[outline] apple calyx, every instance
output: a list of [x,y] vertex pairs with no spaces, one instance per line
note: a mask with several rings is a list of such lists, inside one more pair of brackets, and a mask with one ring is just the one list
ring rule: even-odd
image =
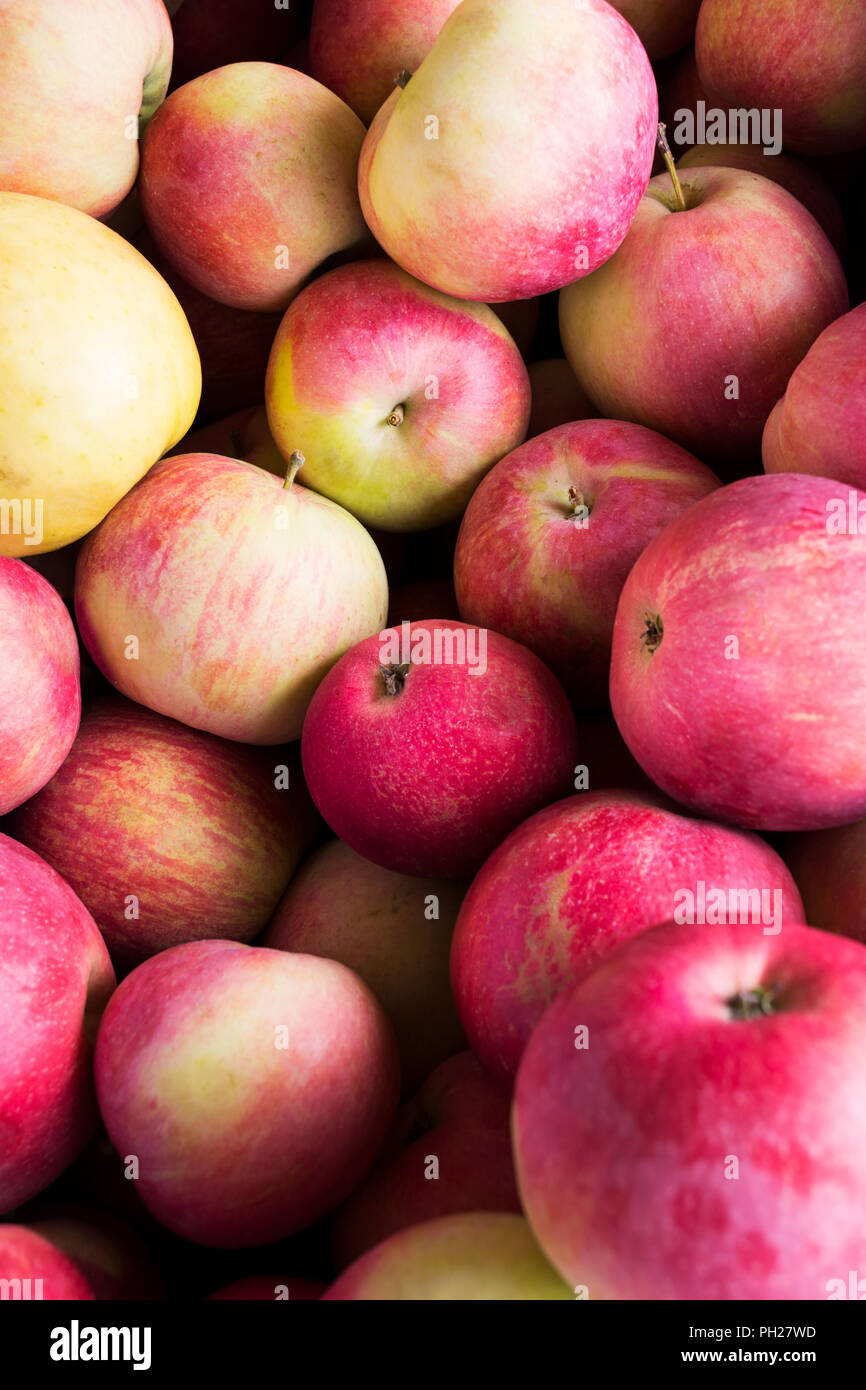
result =
[[389,696],[398,696],[403,690],[410,663],[398,664],[393,664],[380,666],[384,686],[385,694]]
[[780,986],[776,984],[766,986],[760,985],[753,988],[740,990],[725,1002],[730,1017],[735,1020],[747,1020],[770,1015],[776,1012],[775,1005],[780,992]]
[[664,629],[661,614],[646,614],[645,616],[645,624],[641,639],[641,645],[651,654],[655,652],[662,643]]
[[672,181],[677,205],[673,210],[686,211],[687,207],[671,150],[665,134],[666,128],[665,123],[660,122],[658,128],[657,145],[664,159],[665,164]]
[[302,452],[295,450],[290,456],[285,480],[282,487],[286,489],[290,489],[299,470],[305,462],[305,457]]
[[389,415],[387,419],[388,426],[397,427],[401,425],[405,417],[405,412],[403,404],[397,404]]
[[403,89],[406,87],[411,79],[412,74],[407,69],[401,69],[394,78],[394,85]]

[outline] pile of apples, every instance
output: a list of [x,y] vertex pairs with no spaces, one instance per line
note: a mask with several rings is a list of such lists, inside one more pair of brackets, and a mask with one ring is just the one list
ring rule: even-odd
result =
[[[866,164],[866,4],[848,0],[181,0],[2,0],[0,36],[0,1281],[17,1298],[684,1300],[866,1298],[866,326],[863,193]],[[784,153],[732,139],[685,148],[674,137],[677,111],[778,113]]]

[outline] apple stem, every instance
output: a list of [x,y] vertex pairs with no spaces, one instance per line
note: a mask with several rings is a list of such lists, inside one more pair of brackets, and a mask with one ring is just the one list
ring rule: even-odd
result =
[[726,1001],[731,1018],[738,1020],[746,1020],[769,1015],[775,1012],[775,1003],[778,996],[780,987],[775,984],[768,986],[758,986],[752,989],[743,989]]
[[671,150],[666,135],[666,123],[659,123],[658,128],[657,145],[663,156],[665,164],[672,181],[679,210],[686,211],[687,207]]
[[305,456],[300,451],[296,450],[291,454],[289,461],[285,480],[283,485],[284,489],[290,489],[297,474],[300,469],[305,462]]
[[404,407],[399,403],[392,411],[388,417],[387,423],[391,426],[396,427],[402,424],[404,417]]
[[409,663],[399,665],[395,664],[380,667],[386,695],[395,697],[401,693],[405,685],[406,676],[409,670]]
[[574,516],[578,515],[586,506],[584,494],[577,488],[570,486],[568,490],[568,499],[571,509],[570,514]]
[[404,89],[408,84],[411,79],[412,74],[407,69],[401,69],[394,79],[394,85]]

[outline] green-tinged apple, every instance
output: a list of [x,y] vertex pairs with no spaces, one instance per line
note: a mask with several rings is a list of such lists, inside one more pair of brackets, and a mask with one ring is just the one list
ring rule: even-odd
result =
[[58,548],[88,533],[192,423],[200,396],[201,372],[195,343],[179,303],[160,275],[124,239],[83,213],[50,200],[0,191],[0,457],[3,473],[0,490],[10,509],[0,533],[0,555],[29,556]]
[[76,574],[76,613],[82,638],[98,667],[123,694],[191,727],[243,742],[272,745],[299,737],[306,708],[320,680],[346,649],[383,626],[387,608],[387,580],[379,551],[363,526],[338,505],[293,481],[300,457],[289,468],[285,484],[258,466],[214,455],[192,454],[165,460],[121,503],[83,545]]
[[346,507],[365,524],[389,530],[419,531],[459,518],[475,487],[492,465],[524,439],[530,413],[530,390],[526,367],[513,340],[488,305],[470,304],[438,293],[385,260],[369,260],[337,268],[314,282],[291,304],[276,334],[268,366],[265,397],[271,434],[287,460],[296,449],[306,456],[304,483]]

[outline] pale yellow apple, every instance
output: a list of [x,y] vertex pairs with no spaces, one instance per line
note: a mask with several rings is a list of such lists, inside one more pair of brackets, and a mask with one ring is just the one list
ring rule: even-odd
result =
[[121,237],[89,216],[64,205],[28,195],[1,192],[0,197],[0,555],[28,557],[66,545],[88,533],[192,423],[200,397],[201,373],[197,348],[179,302],[157,271]]

